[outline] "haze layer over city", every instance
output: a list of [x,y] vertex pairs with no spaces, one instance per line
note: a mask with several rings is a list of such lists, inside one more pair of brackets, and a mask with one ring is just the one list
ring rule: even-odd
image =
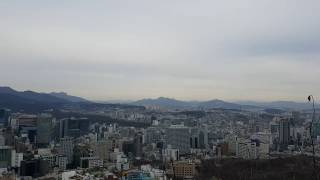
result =
[[301,1],[295,0],[253,0],[231,1],[200,0],[152,1],[148,0],[122,1],[41,1],[37,0],[23,1],[0,1],[0,179],[9,180],[13,179],[66,180],[70,179],[97,180],[103,179],[112,180],[175,180],[179,179],[210,180],[249,180],[320,179],[320,110],[319,105],[320,93],[320,34],[320,1],[312,0]]

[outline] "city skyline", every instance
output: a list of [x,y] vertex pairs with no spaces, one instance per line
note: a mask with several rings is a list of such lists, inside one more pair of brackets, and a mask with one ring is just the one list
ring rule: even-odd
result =
[[0,18],[3,28],[0,29],[0,86],[9,86],[19,90],[31,90],[41,92],[61,91],[92,100],[135,100],[147,98],[167,97],[184,100],[202,100],[219,99],[231,101],[244,100],[266,101],[283,100],[304,101],[309,94],[319,97],[320,86],[318,82],[320,49],[319,21],[320,13],[316,8],[320,5],[318,1],[247,1],[240,2],[190,1],[171,1],[151,2],[147,1],[105,2],[92,1],[88,2],[51,2],[33,1],[23,2],[9,1],[0,3]]

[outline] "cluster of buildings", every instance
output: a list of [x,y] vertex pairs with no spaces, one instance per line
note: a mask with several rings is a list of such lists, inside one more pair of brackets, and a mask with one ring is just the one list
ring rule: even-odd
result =
[[[57,119],[48,113],[31,114],[19,113],[12,113],[8,110],[2,110],[0,116],[1,129],[0,140],[0,172],[3,177],[15,179],[30,179],[34,178],[43,179],[53,178],[58,179],[134,179],[138,177],[145,179],[167,179],[169,172],[159,168],[164,167],[169,169],[176,166],[178,170],[181,165],[170,164],[170,161],[179,160],[179,148],[186,145],[180,144],[179,139],[172,139],[166,136],[162,128],[155,126],[146,129],[142,128],[128,127],[120,127],[116,124],[112,124],[92,122],[85,118],[73,118],[75,117]],[[200,141],[194,131],[194,138],[195,147],[200,146]],[[160,163],[155,166],[151,166],[155,160],[160,162],[164,159],[168,160],[168,164]],[[185,146],[186,150],[181,149],[182,152],[190,150],[191,146]],[[179,137],[172,134],[172,137],[185,138],[182,133]],[[164,143],[167,138],[171,144],[169,146]],[[187,132],[191,139],[191,128]],[[166,130],[175,133],[170,129],[178,127],[171,127]],[[184,174],[177,170],[178,175]],[[189,145],[189,138],[186,143]],[[190,174],[190,170],[185,172]],[[186,165],[190,165],[189,161]]]
[[208,159],[238,158],[245,159],[261,159],[300,154],[310,155],[312,151],[311,140],[315,140],[316,153],[320,154],[320,123],[316,120],[310,130],[311,116],[309,112],[298,112],[278,114],[226,110],[188,111],[169,111],[147,110],[135,113],[122,110],[118,112],[109,112],[114,118],[119,117],[128,121],[139,121],[150,122],[149,127],[136,127],[120,126],[116,123],[109,123],[102,121],[92,121],[85,117],[73,117],[55,118],[50,112],[35,114],[29,114],[13,112],[7,109],[0,109],[0,176],[7,179],[30,179],[34,178],[43,179],[148,179],[162,180],[178,178],[183,179],[194,179],[197,175],[196,167],[201,164],[201,160]]
[[[246,159],[256,159],[277,158],[283,156],[302,155],[300,154],[310,155],[312,146],[312,140],[319,139],[319,129],[318,125],[319,118],[311,126],[311,118],[309,113],[304,114],[294,115],[294,113],[287,113],[274,115],[271,120],[263,124],[260,124],[258,128],[251,128],[256,126],[254,122],[250,121],[246,124],[239,123],[238,128],[231,128],[231,131],[220,142],[216,144],[216,150],[217,158],[221,158],[234,157]],[[319,153],[320,149],[319,143],[315,143],[316,152]],[[313,136],[309,133],[312,132]]]

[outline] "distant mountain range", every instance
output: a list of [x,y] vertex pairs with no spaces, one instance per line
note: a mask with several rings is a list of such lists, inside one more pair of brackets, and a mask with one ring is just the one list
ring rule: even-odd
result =
[[208,101],[183,101],[170,98],[160,97],[156,99],[144,99],[137,101],[131,103],[135,105],[146,106],[155,106],[164,108],[177,109],[188,109],[192,108],[197,109],[210,109],[217,108],[224,109],[228,109],[257,108],[253,106],[243,105],[227,102],[220,100],[217,99]]
[[53,92],[49,94],[49,95],[62,99],[72,102],[89,102],[89,101],[83,98],[75,96],[69,95],[67,93],[63,92],[55,93],[57,92]]
[[167,98],[163,97],[160,97],[156,99],[144,99],[133,102],[131,104],[137,105],[148,106],[157,106],[165,108],[189,108],[194,106],[194,103],[192,102],[182,101],[174,99]]
[[313,106],[309,103],[306,103],[290,101],[282,101],[264,102],[246,101],[239,101],[238,104],[243,104],[247,105],[256,106],[267,108],[282,109],[296,109],[296,110],[311,109],[312,107]]
[[164,108],[175,109],[187,109],[191,108],[202,109],[218,109],[216,108],[225,109],[244,109],[248,110],[271,109],[294,110],[310,109],[311,105],[307,103],[301,103],[290,101],[285,101],[263,102],[246,101],[232,102],[228,102],[216,99],[208,101],[183,101],[170,98],[160,97],[156,99],[144,99],[133,102],[131,104],[143,106],[155,106]]
[[42,93],[38,93],[31,91],[21,91],[23,92],[17,91],[9,87],[0,87],[0,102],[5,102],[9,100],[12,101],[30,103],[44,102],[49,103],[59,103],[66,102],[68,101],[48,94]]
[[70,96],[65,93],[40,93],[32,91],[17,91],[9,87],[0,87],[0,108],[8,108],[14,110],[18,110],[35,111],[49,109],[60,107],[66,104],[78,103],[83,102],[90,102],[82,98],[73,96]]
[[40,93],[32,91],[18,91],[13,89],[9,87],[0,87],[0,108],[6,108],[10,109],[15,112],[18,111],[20,112],[37,113],[48,110],[57,110],[66,108],[71,109],[95,110],[101,108],[105,109],[106,108],[112,109],[116,108],[131,109],[144,109],[144,107],[139,106],[135,106],[128,104],[121,104],[99,103],[90,101],[80,97],[69,95],[63,92],[58,93],[52,92],[54,93]]
[[[178,100],[171,98],[160,97],[156,99],[144,99],[132,102],[118,102],[120,103],[113,102],[110,104],[123,104],[143,106],[155,106],[170,109],[233,109],[254,110],[273,109],[290,110],[294,110],[311,109],[311,104],[307,103],[301,103],[290,101],[261,102],[249,101],[228,102],[221,100],[216,99],[208,101],[186,101]],[[58,105],[86,103],[89,104],[100,104],[92,102],[80,97],[69,95],[63,92],[58,93],[54,92],[50,93],[40,93],[32,91],[17,91],[9,87],[0,87],[0,108],[5,107],[15,109],[22,109],[31,108],[40,109],[56,107]],[[107,104],[105,103],[99,103],[102,104]]]
[[62,92],[60,93],[40,93],[32,91],[17,91],[9,87],[0,87],[0,102],[4,102],[8,99],[10,99],[10,101],[24,102],[29,103],[57,103],[78,102],[89,102],[89,101],[79,97],[73,96],[71,96],[67,94]]

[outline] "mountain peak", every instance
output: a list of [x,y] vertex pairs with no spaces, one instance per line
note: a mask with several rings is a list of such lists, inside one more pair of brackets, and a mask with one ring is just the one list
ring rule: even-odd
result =
[[158,106],[168,108],[180,108],[184,109],[193,108],[216,108],[235,109],[239,109],[240,105],[223,101],[218,99],[214,99],[209,101],[200,102],[202,101],[185,101],[173,99],[173,98],[160,97],[156,99],[143,99],[132,103],[136,105],[153,106]]
[[0,93],[15,93],[18,91],[16,91],[10,87],[6,86],[2,86],[4,87],[0,87]]
[[2,86],[4,87],[0,87],[0,93],[3,97],[1,98],[5,98],[5,96],[10,96],[11,100],[13,97],[14,96],[15,97],[17,101],[27,100],[31,102],[54,103],[58,103],[77,102],[88,102],[88,101],[82,98],[74,96],[71,96],[64,92],[54,93],[39,93],[31,90],[21,91],[17,91],[13,89],[10,87]]
[[68,95],[66,92],[53,92],[49,93],[49,94],[55,97],[59,98],[72,102],[87,102],[89,101],[85,99],[80,97]]
[[218,99],[214,99],[207,101],[208,102],[225,102],[225,101]]
[[172,98],[162,97],[158,97],[157,100],[171,100],[176,101],[176,99]]
[[53,92],[49,93],[52,95],[56,94],[57,95],[66,95],[64,96],[69,95],[65,92]]

